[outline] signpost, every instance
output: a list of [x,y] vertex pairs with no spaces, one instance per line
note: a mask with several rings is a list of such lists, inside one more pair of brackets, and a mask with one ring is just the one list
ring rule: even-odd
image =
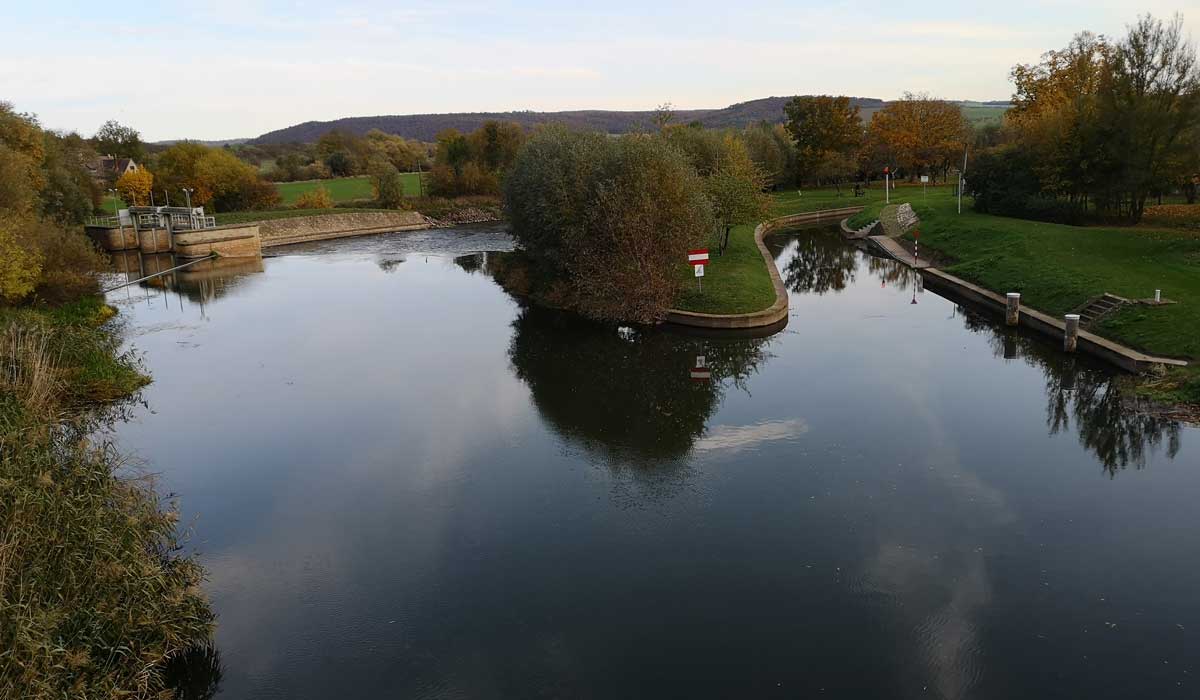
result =
[[691,379],[698,382],[709,381],[711,378],[711,372],[706,366],[706,360],[704,355],[697,355],[695,367],[691,368],[689,374]]
[[930,178],[928,175],[921,175],[920,179],[923,186],[923,202],[926,197],[926,188]]
[[705,266],[709,258],[709,254],[708,249],[694,249],[688,251],[688,263],[694,267],[694,276],[697,278],[698,288],[702,293],[702,279],[705,273]]

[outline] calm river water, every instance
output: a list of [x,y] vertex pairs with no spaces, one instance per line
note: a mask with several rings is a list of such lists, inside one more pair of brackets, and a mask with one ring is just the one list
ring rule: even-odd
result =
[[[494,283],[487,270],[509,241],[497,228],[475,228],[343,240],[281,249],[258,265],[226,260],[222,270],[195,268],[159,285],[113,292],[154,381],[131,420],[115,429],[118,444],[161,474],[160,490],[177,494],[218,617],[219,698],[764,697],[899,698],[1200,698],[1200,430],[1135,413],[1121,398],[1108,371],[924,291],[908,271],[850,248],[829,230],[809,231],[771,239],[792,296],[789,326],[770,338],[732,340],[590,324],[518,303]],[[712,378],[692,378],[700,355]]]

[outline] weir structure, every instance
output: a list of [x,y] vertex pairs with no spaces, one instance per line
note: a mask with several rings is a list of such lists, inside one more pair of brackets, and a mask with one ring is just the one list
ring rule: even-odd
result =
[[92,218],[85,226],[85,232],[103,249],[110,253],[122,251],[139,251],[146,254],[172,253],[185,258],[200,258],[215,254],[225,257],[253,257],[261,254],[261,240],[257,224],[218,226],[213,216],[206,215],[203,207],[134,206],[119,211],[116,216]]

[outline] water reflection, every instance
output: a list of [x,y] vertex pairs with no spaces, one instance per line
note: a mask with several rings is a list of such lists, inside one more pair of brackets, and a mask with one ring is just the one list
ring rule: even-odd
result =
[[688,337],[653,328],[617,327],[585,321],[574,315],[526,305],[514,321],[508,355],[517,376],[529,386],[534,404],[544,420],[566,439],[615,465],[656,466],[679,462],[695,448],[747,439],[745,435],[714,434],[704,438],[707,421],[721,402],[728,385],[745,389],[745,382],[770,356],[767,351],[770,339],[719,340]]
[[1051,435],[1075,431],[1081,445],[1095,455],[1110,478],[1129,465],[1141,470],[1146,464],[1147,454],[1157,451],[1165,444],[1167,457],[1173,459],[1180,451],[1182,427],[1179,422],[1163,415],[1146,402],[1125,394],[1119,385],[1118,376],[1106,367],[1084,356],[1065,354],[1047,340],[1001,326],[971,310],[963,310],[961,316],[964,326],[971,331],[986,334],[995,356],[1010,360],[1018,358],[1042,371],[1046,382],[1046,423]]
[[843,238],[837,228],[821,227],[801,230],[791,234],[776,234],[767,239],[768,248],[781,266],[780,272],[786,287],[794,293],[822,295],[833,292],[840,292],[854,284],[859,274],[863,269],[883,285],[905,290],[920,282],[920,276],[915,270],[885,258],[880,258],[864,253]]
[[169,659],[164,670],[165,686],[175,692],[171,697],[177,700],[211,700],[220,692],[223,670],[219,651],[213,646],[192,647],[182,654]]

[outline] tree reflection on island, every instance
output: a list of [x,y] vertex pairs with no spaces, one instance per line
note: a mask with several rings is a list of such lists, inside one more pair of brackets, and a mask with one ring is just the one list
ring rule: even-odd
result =
[[[614,468],[629,466],[639,470],[671,466],[681,467],[719,405],[728,386],[744,387],[744,382],[768,357],[769,339],[707,339],[683,336],[654,327],[620,327],[590,322],[572,314],[525,304],[514,322],[508,355],[517,376],[529,386],[535,406],[547,424],[568,441],[601,458]],[[701,355],[712,379],[696,381],[690,373]]]

